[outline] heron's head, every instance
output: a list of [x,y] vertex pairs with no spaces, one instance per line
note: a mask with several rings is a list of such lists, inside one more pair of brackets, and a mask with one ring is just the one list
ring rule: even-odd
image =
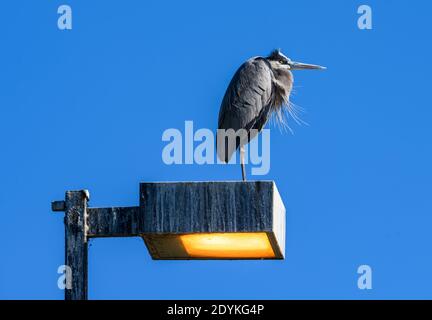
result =
[[290,115],[297,121],[301,121],[298,116],[294,105],[289,102],[289,98],[293,84],[293,78],[291,70],[321,70],[326,68],[318,65],[308,64],[293,61],[286,56],[279,50],[274,50],[269,56],[264,59],[270,64],[274,77],[273,81],[274,87],[272,99],[272,104],[275,109],[277,119],[280,123],[284,123],[284,119],[283,110],[287,110]]
[[291,59],[286,56],[279,50],[274,50],[266,59],[270,64],[273,70],[280,73],[286,72],[292,70],[322,70],[327,68],[317,65],[309,64],[292,61]]

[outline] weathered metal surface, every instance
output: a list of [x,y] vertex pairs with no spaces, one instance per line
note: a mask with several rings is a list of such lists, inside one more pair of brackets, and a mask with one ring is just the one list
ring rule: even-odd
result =
[[143,228],[143,217],[140,213],[139,207],[113,207],[111,208],[88,208],[88,237],[126,237],[139,236]]
[[173,243],[168,237],[188,233],[258,232],[266,232],[278,258],[283,258],[284,254],[285,232],[285,209],[276,187],[272,181],[250,181],[246,182],[178,182],[144,183],[140,184],[140,207],[87,208],[88,226],[87,237],[123,237],[142,236],[153,258],[167,258],[156,251],[157,246],[161,251],[162,243]]
[[51,203],[51,207],[52,211],[57,212],[64,212],[66,207],[65,201],[54,201]]
[[[87,240],[86,213],[88,197],[88,192],[83,190],[81,191],[70,191],[66,192],[65,201],[65,264],[72,270],[71,288],[65,288],[65,300],[87,300],[87,267],[88,247]],[[65,274],[69,277],[68,273]]]
[[276,257],[280,259],[284,257],[285,252],[285,209],[274,182],[270,181],[244,181],[240,182],[180,182],[140,183],[140,214],[144,219],[142,232],[144,240],[151,254],[154,259],[184,259],[184,254],[171,254],[171,249],[179,253],[179,246],[173,236],[192,233],[263,232],[267,233]]
[[140,183],[140,205],[144,219],[144,226],[143,233],[183,233],[206,232],[240,232],[273,231],[273,197],[274,183],[270,181],[248,181],[246,182],[185,182],[173,183],[169,182],[155,183]]
[[144,233],[184,233],[207,232],[253,232],[270,231],[274,230],[273,221],[275,187],[272,181],[249,181],[245,182],[185,182],[141,183],[140,188],[140,207],[88,208],[88,237],[114,237],[137,236]]

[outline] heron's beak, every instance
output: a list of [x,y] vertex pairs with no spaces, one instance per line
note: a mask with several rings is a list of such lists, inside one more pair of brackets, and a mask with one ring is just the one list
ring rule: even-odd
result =
[[297,62],[291,62],[290,65],[290,69],[293,70],[324,70],[327,68],[319,65],[308,64]]

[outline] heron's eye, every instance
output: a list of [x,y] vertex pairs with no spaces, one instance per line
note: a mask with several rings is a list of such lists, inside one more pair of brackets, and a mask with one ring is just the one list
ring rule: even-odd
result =
[[282,60],[278,61],[281,63],[279,64],[287,64],[286,61]]

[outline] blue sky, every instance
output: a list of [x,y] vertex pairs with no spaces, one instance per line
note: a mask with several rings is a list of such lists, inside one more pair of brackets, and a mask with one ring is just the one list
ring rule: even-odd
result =
[[[275,180],[287,209],[286,260],[279,261],[152,261],[141,239],[92,239],[89,251],[89,299],[150,299],[261,298],[266,299],[317,298],[432,298],[432,206],[431,202],[432,174],[430,79],[431,70],[430,19],[432,4],[426,1],[213,1],[29,1],[2,1],[0,8],[0,227],[0,299],[63,299],[63,292],[57,288],[57,268],[64,263],[64,234],[62,214],[50,212],[50,201],[63,199],[65,190],[88,188],[91,194],[91,206],[137,205],[139,181],[240,180],[240,169],[236,166],[165,165],[161,159],[163,130],[170,128],[182,129],[186,120],[193,120],[196,128],[216,128],[219,106],[226,87],[237,67],[250,56],[267,54],[274,48],[280,48],[293,59],[328,66],[325,72],[296,72],[293,102],[307,110],[303,118],[310,126],[293,125],[294,136],[271,126],[271,171],[258,179]],[[73,30],[61,32],[57,27],[57,7],[66,2],[73,9]],[[369,264],[373,271],[373,290],[357,289],[357,266]],[[357,8],[362,4],[371,5],[373,12],[373,30],[359,30]]]

